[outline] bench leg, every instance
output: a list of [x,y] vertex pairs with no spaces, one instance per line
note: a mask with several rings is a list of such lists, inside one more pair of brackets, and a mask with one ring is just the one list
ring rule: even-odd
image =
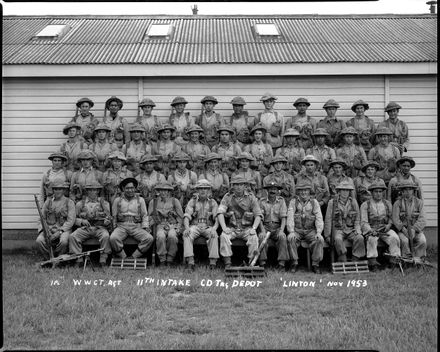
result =
[[307,255],[307,266],[309,271],[311,271],[311,252],[310,248],[308,248],[306,249]]

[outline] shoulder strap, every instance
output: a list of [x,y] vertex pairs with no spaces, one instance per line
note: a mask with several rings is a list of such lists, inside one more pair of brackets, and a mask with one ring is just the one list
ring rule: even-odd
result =
[[158,183],[160,179],[160,173],[156,171],[156,179]]
[[46,175],[47,181],[49,181],[49,177],[51,169],[48,169]]
[[140,217],[141,215],[141,204],[139,195],[136,195],[136,199],[138,204],[138,213]]
[[279,121],[279,116],[278,111],[274,111],[274,116],[275,114],[276,121]]
[[257,116],[258,116],[258,120],[260,121],[261,120],[262,112],[259,112]]

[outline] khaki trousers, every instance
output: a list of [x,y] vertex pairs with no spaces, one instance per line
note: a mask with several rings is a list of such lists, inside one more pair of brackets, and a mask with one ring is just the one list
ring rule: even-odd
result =
[[220,235],[220,254],[224,257],[231,257],[233,253],[232,252],[232,245],[231,241],[236,238],[245,240],[248,248],[248,259],[252,258],[254,251],[258,250],[258,236],[249,234],[251,228],[242,229],[238,228],[232,228],[232,231],[229,235],[224,232]]
[[305,241],[310,247],[311,253],[312,265],[319,265],[323,258],[323,250],[324,240],[322,236],[317,234],[315,229],[310,232],[303,235],[296,232],[290,233],[287,237],[287,247],[289,252],[290,258],[293,262],[293,264],[298,264],[298,247],[301,241]]
[[[104,248],[104,251],[100,253],[100,261],[101,263],[105,262],[109,254],[111,254],[110,237],[109,233],[105,228],[101,227],[82,227],[74,231],[69,238],[69,252],[75,254],[82,254],[82,243],[88,239],[93,238],[97,238],[100,244],[100,248]],[[78,260],[82,261],[83,259]]]
[[190,232],[188,237],[183,236],[183,242],[184,256],[185,258],[194,256],[193,247],[193,243],[195,239],[201,236],[207,239],[207,245],[209,253],[209,259],[219,259],[219,251],[218,238],[217,234],[214,238],[211,238],[211,231],[212,227],[208,227],[197,225],[191,225],[190,228]]

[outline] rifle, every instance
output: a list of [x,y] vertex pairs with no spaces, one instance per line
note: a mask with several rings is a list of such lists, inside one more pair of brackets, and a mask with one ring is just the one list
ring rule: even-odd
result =
[[392,256],[392,255],[388,253],[384,253],[384,255],[392,258],[399,266],[399,267],[403,277],[404,273],[403,269],[402,264],[406,263],[411,264],[415,266],[419,266],[419,265],[423,268],[426,266],[431,268],[438,269],[437,265],[433,264],[428,261],[427,260],[416,257],[408,258],[409,257],[396,256]]
[[42,211],[39,204],[37,195],[35,193],[34,196],[35,201],[38,211],[42,227],[45,240],[47,247],[48,245],[49,253],[49,260],[51,260],[54,258],[52,246],[49,234],[48,226],[43,216]]
[[[98,249],[80,253],[78,254],[64,254],[46,261],[40,262],[40,266],[42,266],[46,264],[52,264],[52,267],[54,267],[58,264],[64,262],[78,259],[84,257],[86,258],[84,263],[84,267],[83,270],[85,269],[87,262],[87,260],[90,260],[90,254],[96,252],[101,252],[105,249],[104,248],[100,248]],[[94,271],[94,268],[92,264],[92,268]]]
[[155,263],[156,251],[156,240],[157,228],[159,219],[157,211],[158,196],[156,196],[153,201],[153,216],[154,220],[153,231],[153,236],[152,255],[152,266],[155,266],[156,262]]
[[263,240],[259,246],[257,250],[254,251],[252,259],[249,265],[250,266],[255,266],[256,263],[259,257],[261,252],[266,245],[271,233],[269,232],[267,232]]
[[337,196],[336,195],[333,199],[332,214],[332,222],[330,238],[330,244],[329,244],[331,256],[331,263],[334,263],[334,244],[335,226],[335,216],[336,208],[338,201],[339,197]]

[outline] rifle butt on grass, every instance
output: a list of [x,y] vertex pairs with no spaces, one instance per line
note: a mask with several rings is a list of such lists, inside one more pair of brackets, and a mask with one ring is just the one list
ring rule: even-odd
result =
[[54,257],[52,246],[50,238],[48,226],[44,217],[43,216],[42,211],[39,204],[37,195],[35,194],[34,193],[34,197],[36,205],[39,215],[45,240],[49,253],[49,261],[53,259]]

